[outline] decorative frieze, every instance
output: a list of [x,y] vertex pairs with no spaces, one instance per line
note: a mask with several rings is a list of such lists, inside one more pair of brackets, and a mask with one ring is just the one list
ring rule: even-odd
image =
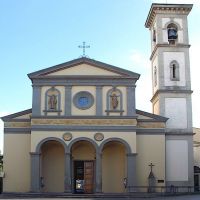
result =
[[31,124],[32,125],[71,125],[71,126],[76,125],[93,126],[101,125],[99,126],[109,125],[107,126],[111,125],[122,126],[120,125],[129,126],[136,126],[137,122],[136,119],[32,119]]

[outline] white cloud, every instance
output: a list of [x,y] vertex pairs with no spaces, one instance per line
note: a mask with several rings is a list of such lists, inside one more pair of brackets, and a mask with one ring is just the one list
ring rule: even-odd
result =
[[150,68],[151,64],[147,55],[144,54],[137,50],[132,50],[130,54],[130,59],[133,65],[134,66],[135,66],[139,69],[143,70],[143,69],[147,70],[145,69]]

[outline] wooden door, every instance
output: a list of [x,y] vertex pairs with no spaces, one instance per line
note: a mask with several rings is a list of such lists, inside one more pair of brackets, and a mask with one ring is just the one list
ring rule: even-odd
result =
[[87,193],[93,193],[94,173],[94,162],[92,161],[85,161],[84,164],[84,192]]

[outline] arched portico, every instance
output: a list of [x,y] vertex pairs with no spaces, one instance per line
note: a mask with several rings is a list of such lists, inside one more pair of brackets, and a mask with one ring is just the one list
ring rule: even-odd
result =
[[[99,152],[101,153],[102,161],[101,159],[102,165],[102,172],[102,177],[107,177],[106,173],[110,175],[110,180],[114,179],[113,180],[113,182],[118,183],[114,186],[116,187],[111,187],[108,189],[106,189],[106,185],[105,180],[103,180],[102,190],[105,191],[114,192],[118,191],[125,192],[125,189],[123,189],[124,185],[123,184],[124,179],[126,179],[126,183],[129,191],[134,191],[133,185],[134,186],[136,186],[136,154],[132,152],[130,145],[124,140],[120,138],[108,138],[102,142],[99,148]],[[114,167],[115,169],[115,175],[117,172],[118,176],[119,177],[114,177],[114,174],[112,177],[112,172],[114,173]],[[109,164],[106,164],[106,159],[110,162],[107,162]],[[110,184],[108,183],[107,183],[108,186]],[[109,161],[111,161],[112,158],[112,162]]]
[[[64,141],[58,138],[54,137],[50,137],[44,139],[40,141],[36,147],[36,148],[35,152],[31,153],[30,152],[31,158],[31,191],[34,192],[38,192],[45,191],[44,186],[44,175],[47,182],[46,186],[48,185],[48,187],[46,187],[47,192],[49,191],[51,187],[49,183],[51,180],[51,178],[55,179],[55,177],[49,176],[51,174],[51,170],[55,171],[56,170],[57,172],[56,168],[63,168],[63,172],[61,171],[60,170],[61,182],[62,182],[60,188],[63,187],[63,192],[66,191],[66,182],[69,165],[67,166],[65,156],[67,154],[68,150],[67,151],[67,146]],[[53,160],[54,166],[51,165],[51,169],[45,170],[43,167],[48,166],[48,162],[50,161]],[[60,165],[60,167],[57,166]],[[54,160],[56,159],[57,161]]]
[[[59,144],[59,148],[63,147],[64,155],[64,192],[72,193],[74,191],[74,187],[73,183],[74,179],[74,160],[78,160],[89,161],[93,162],[94,176],[94,184],[93,192],[100,193],[102,192],[102,178],[105,174],[102,174],[102,169],[105,159],[105,155],[107,156],[106,160],[109,160],[109,157],[114,158],[112,155],[116,155],[115,154],[115,149],[121,155],[120,159],[125,160],[122,167],[124,171],[120,179],[120,183],[122,178],[127,178],[127,186],[130,186],[129,191],[132,190],[131,186],[136,186],[136,170],[135,172],[136,164],[136,154],[132,153],[132,151],[128,142],[120,138],[109,138],[105,140],[99,145],[93,140],[91,138],[83,137],[73,139],[68,145],[61,139],[53,137],[49,137],[44,139],[39,142],[34,153],[31,153],[31,192],[41,192],[42,185],[41,178],[41,159],[44,152],[43,145],[48,143],[54,145],[52,143]],[[89,157],[85,157],[85,155],[89,155]],[[104,150],[106,146],[106,151]],[[103,173],[106,171],[104,169]],[[102,154],[106,152],[104,155]],[[76,156],[79,155],[79,157]],[[112,166],[109,167],[112,168]]]

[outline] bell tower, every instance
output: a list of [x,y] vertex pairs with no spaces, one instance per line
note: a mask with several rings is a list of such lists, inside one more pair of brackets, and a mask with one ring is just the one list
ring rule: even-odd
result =
[[191,10],[193,5],[191,4],[152,4],[145,24],[145,28],[149,28],[151,37],[151,56],[150,56],[152,72],[152,89],[153,95],[151,100],[154,114],[162,115],[169,118],[166,123],[166,185],[188,186],[193,184],[193,156],[192,133],[192,123],[191,84],[190,73],[189,50],[188,28],[187,17]]

